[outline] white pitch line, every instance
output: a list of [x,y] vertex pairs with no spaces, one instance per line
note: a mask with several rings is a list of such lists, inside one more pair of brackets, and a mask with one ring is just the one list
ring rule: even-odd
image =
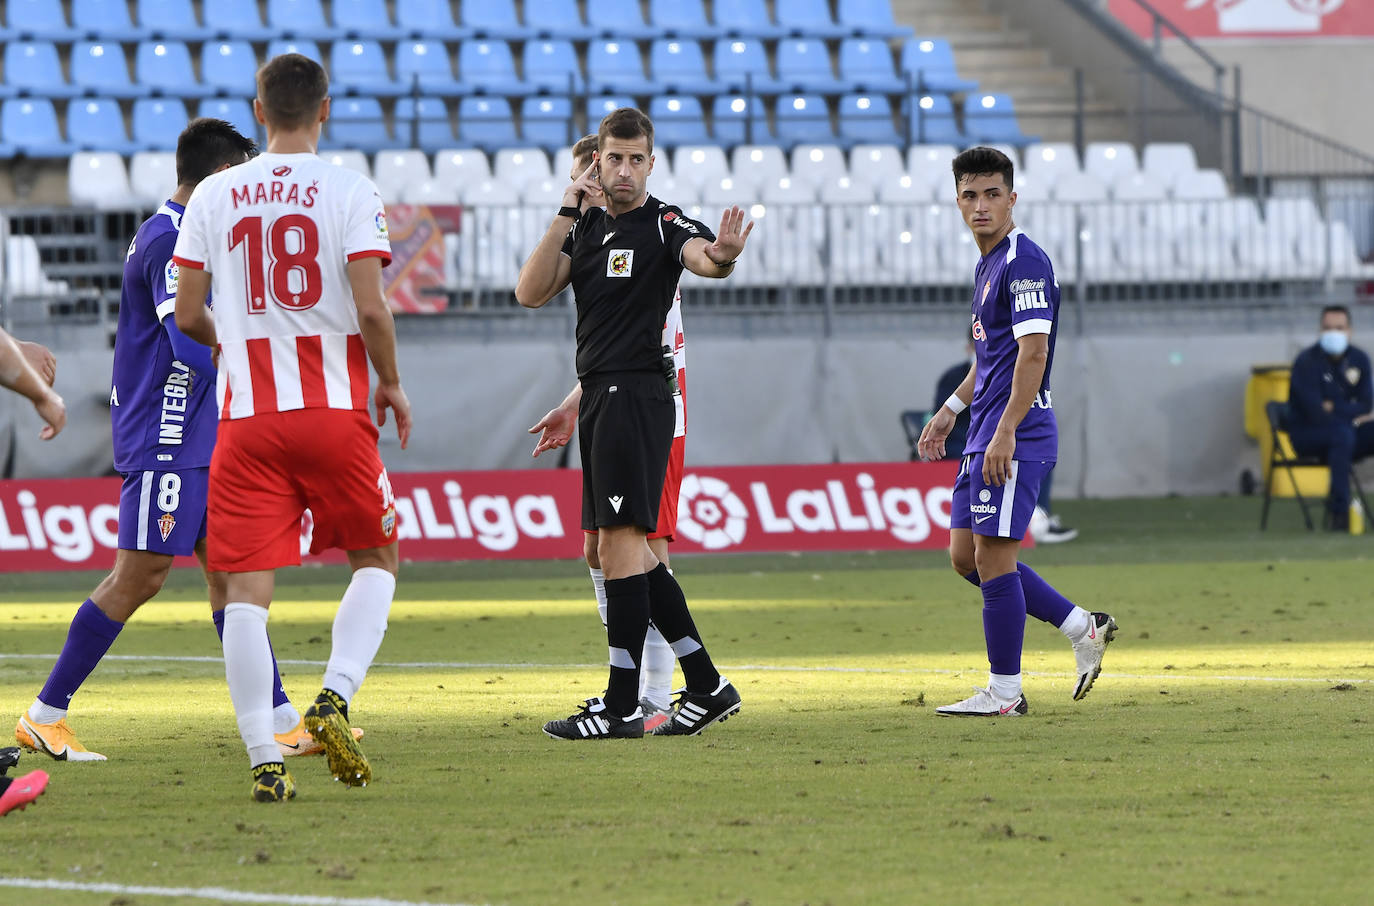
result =
[[[1103,673],[1101,677],[1141,681],[1198,680],[1245,683],[1331,683],[1374,684],[1371,678],[1313,677],[1291,677],[1256,675],[1224,675],[1194,674],[1180,671],[1176,673],[1153,674]],[[814,665],[741,664],[720,666],[729,671],[874,674],[879,675],[946,675],[955,676],[978,671],[969,669],[857,667]],[[523,670],[602,669],[606,664],[581,663],[467,662],[426,661],[422,662],[377,662],[370,669],[492,669]],[[135,655],[106,655],[102,660],[133,662],[173,662],[223,664],[223,658],[210,656]],[[57,654],[0,654],[0,660],[56,660]],[[293,666],[325,667],[326,661],[295,659],[279,659],[277,663]],[[1024,676],[1051,678],[1075,677],[1072,673],[1026,671]]]
[[237,903],[260,904],[280,904],[284,906],[467,906],[467,904],[418,902],[371,897],[340,897],[312,895],[255,893],[214,887],[161,887],[107,883],[91,883],[49,879],[12,878],[0,877],[0,887],[72,891],[106,894],[198,898]]

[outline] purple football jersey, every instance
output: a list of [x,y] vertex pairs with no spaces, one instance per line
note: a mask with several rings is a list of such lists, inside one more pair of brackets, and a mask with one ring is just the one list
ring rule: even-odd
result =
[[980,260],[975,272],[975,291],[972,306],[972,325],[977,360],[975,389],[970,409],[971,417],[965,454],[985,452],[1009,401],[1020,336],[1037,333],[1049,334],[1049,355],[1037,396],[1016,430],[1015,460],[1057,461],[1057,426],[1052,406],[1050,379],[1056,337],[1060,292],[1049,257],[1017,228]]
[[[184,208],[168,200],[140,227],[127,252],[114,352],[111,414],[115,470],[122,472],[199,468],[209,465],[217,433],[216,375],[201,373],[176,357],[171,332],[176,330],[173,318],[179,272],[171,260]],[[191,342],[178,333],[178,342]]]

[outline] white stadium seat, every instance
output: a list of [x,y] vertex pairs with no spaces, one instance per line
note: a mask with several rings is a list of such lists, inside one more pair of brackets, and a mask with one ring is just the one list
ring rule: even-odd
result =
[[561,178],[556,174],[545,179],[527,184],[518,193],[522,203],[526,205],[543,207],[547,213],[545,229],[557,208],[561,206],[561,199],[570,182],[565,178]]
[[827,204],[871,204],[876,199],[876,189],[872,184],[856,180],[846,175],[827,181],[820,186],[820,200]]
[[1009,158],[1013,164],[1014,173],[1019,173],[1023,169],[1020,154],[1016,147],[1008,144],[990,144],[985,146],[1001,152]]
[[1252,278],[1259,275],[1243,273],[1236,257],[1236,245],[1239,236],[1247,236],[1260,225],[1253,224],[1236,233],[1229,234],[1205,227],[1186,230],[1176,234],[1174,242],[1175,250],[1181,273],[1189,279],[1198,280],[1221,279],[1227,280]]
[[69,160],[68,175],[68,186],[69,196],[73,204],[109,208],[127,207],[133,199],[123,158],[115,152],[95,152],[83,151],[72,155]]
[[357,150],[342,150],[324,151],[319,155],[325,160],[333,164],[351,169],[371,178],[372,174],[370,165],[365,154]]
[[400,198],[410,186],[431,180],[432,176],[428,159],[423,152],[415,149],[385,150],[377,153],[374,160],[374,181],[384,201]]
[[68,290],[68,283],[48,279],[42,267],[41,256],[36,240],[31,236],[23,235],[5,237],[4,265],[4,279],[8,294],[12,297],[44,297],[65,294]]
[[849,175],[849,169],[842,150],[836,145],[799,145],[793,149],[791,157],[791,175],[794,180],[806,182],[817,188],[826,181]]
[[901,173],[894,178],[886,179],[877,184],[877,196],[880,203],[891,205],[901,205],[926,204],[935,200],[934,187],[905,173]]
[[1184,143],[1150,143],[1145,146],[1141,164],[1144,173],[1155,176],[1167,185],[1172,185],[1181,174],[1194,172],[1198,169],[1195,151],[1191,145]]
[[437,179],[430,179],[406,187],[400,196],[399,200],[408,204],[439,205],[455,205],[459,203],[458,186],[454,183],[441,181]]
[[547,155],[540,148],[506,148],[496,152],[492,166],[494,180],[517,192],[527,184],[549,178],[553,175]]
[[1173,196],[1176,200],[1199,201],[1223,199],[1229,197],[1229,191],[1225,179],[1219,171],[1210,169],[1181,173],[1173,185]]
[[860,144],[852,148],[850,154],[850,174],[853,179],[875,186],[898,178],[906,174],[906,166],[900,150],[896,146],[890,145]]
[[1236,239],[1236,253],[1240,276],[1245,279],[1279,278],[1290,279],[1304,276],[1304,272],[1297,259],[1295,238],[1281,231],[1270,228],[1266,223],[1242,232]]
[[679,146],[674,153],[673,170],[675,178],[679,184],[693,186],[699,190],[712,180],[718,180],[730,174],[730,169],[723,150],[716,146]]
[[1083,168],[1086,172],[1091,173],[1109,185],[1117,183],[1120,179],[1140,173],[1140,167],[1137,154],[1133,145],[1117,142],[1092,142],[1085,148]]
[[1168,198],[1167,184],[1155,175],[1136,171],[1136,172],[1116,174],[1115,181],[1111,183],[1113,197],[1118,201],[1162,201]]
[[1299,197],[1272,197],[1267,200],[1264,207],[1264,215],[1265,225],[1270,229],[1295,237],[1319,228],[1324,220],[1312,199],[1304,196]]
[[730,156],[732,175],[741,186],[747,186],[756,189],[771,181],[790,176],[791,174],[783,149],[776,146],[740,145],[733,149]]
[[145,152],[135,153],[131,158],[129,175],[130,187],[134,200],[146,206],[157,206],[167,199],[175,192],[177,185],[175,154],[171,152]]
[[476,148],[453,148],[439,151],[435,156],[434,165],[434,179],[441,184],[453,186],[456,192],[461,192],[462,185],[490,180],[492,174],[486,155]]
[[1066,175],[1081,172],[1075,148],[1071,143],[1062,142],[1034,143],[1027,146],[1026,150],[1024,170],[1029,174],[1042,178],[1053,184]]
[[1107,186],[1093,175],[1074,171],[1067,173],[1061,173],[1054,186],[1053,193],[1055,201],[1078,203],[1101,203],[1107,201],[1109,195]]
[[953,145],[936,144],[932,145],[914,145],[907,152],[907,172],[918,181],[931,186],[950,189],[948,196],[953,198],[952,187],[953,181],[951,164],[958,151]]

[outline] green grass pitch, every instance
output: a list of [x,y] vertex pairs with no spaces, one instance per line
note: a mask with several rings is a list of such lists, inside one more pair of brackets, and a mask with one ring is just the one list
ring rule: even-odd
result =
[[[1096,687],[1082,703],[1070,701],[1073,661],[1067,642],[1050,626],[1028,624],[1024,664],[1030,715],[1008,720],[938,719],[932,710],[986,681],[978,597],[937,554],[684,558],[675,566],[712,653],[744,697],[742,714],[696,738],[576,744],[547,739],[539,727],[602,689],[606,647],[579,563],[423,565],[405,569],[383,650],[352,710],[374,768],[374,784],[357,791],[329,781],[322,758],[290,760],[300,796],[286,806],[255,805],[207,610],[192,572],[179,572],[165,593],[139,613],[74,702],[70,723],[109,763],[60,765],[29,754],[19,768],[51,771],[50,791],[28,810],[0,818],[0,877],[116,885],[99,892],[0,888],[0,902],[126,906],[213,902],[134,889],[220,887],[248,894],[475,904],[742,904],[1105,903],[1349,904],[1374,902],[1374,846],[1368,838],[1374,770],[1374,538],[1309,534],[1282,503],[1269,533],[1256,532],[1258,500],[1212,499],[1064,503],[1063,517],[1083,530],[1078,542],[1028,552],[1026,559],[1076,602],[1114,613],[1121,627]],[[98,576],[0,576],[0,716],[12,723],[40,688],[72,614]],[[303,707],[317,690],[343,573],[332,569],[284,573],[270,627],[290,695]]]

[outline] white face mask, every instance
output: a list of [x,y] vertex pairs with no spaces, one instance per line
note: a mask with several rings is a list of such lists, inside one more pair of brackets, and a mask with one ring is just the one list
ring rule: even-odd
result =
[[1349,344],[1349,338],[1344,330],[1323,330],[1319,336],[1319,345],[1329,356],[1338,357],[1345,352]]

